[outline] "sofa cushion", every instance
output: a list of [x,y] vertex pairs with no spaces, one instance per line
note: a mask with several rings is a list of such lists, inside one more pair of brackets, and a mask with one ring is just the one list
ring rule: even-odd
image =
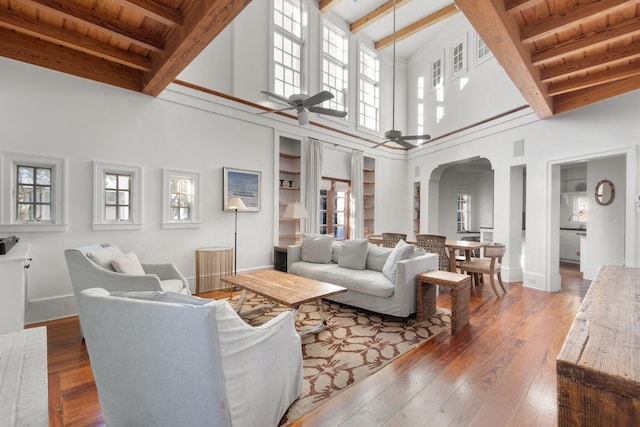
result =
[[340,267],[358,270],[364,270],[366,265],[367,253],[369,244],[367,239],[355,239],[353,240],[347,240],[343,242],[340,250],[339,261],[339,265]]
[[397,264],[399,261],[413,257],[414,250],[414,246],[406,243],[404,240],[400,240],[392,251],[384,265],[382,273],[390,280],[394,283],[396,282],[397,270]]
[[112,260],[112,264],[113,268],[116,272],[133,275],[144,275],[145,272],[138,259],[135,253],[131,252],[130,253],[121,255]]
[[111,271],[115,271],[112,265],[112,261],[123,253],[121,251],[117,246],[107,246],[90,252],[87,255],[91,260],[103,268]]
[[303,261],[315,263],[328,263],[332,261],[332,252],[333,236],[329,235],[311,234],[303,234],[301,244],[301,258]]
[[382,272],[384,266],[389,256],[393,250],[393,248],[386,248],[373,244],[369,244],[366,262],[366,269]]
[[322,264],[303,262],[296,262],[291,264],[290,273],[341,286],[347,288],[349,293],[351,291],[383,298],[394,296],[395,288],[395,284],[379,272],[371,270],[356,270],[344,268],[332,263],[328,264]]
[[332,246],[332,262],[338,264],[339,262],[339,258],[342,245],[342,242],[338,241],[333,241]]

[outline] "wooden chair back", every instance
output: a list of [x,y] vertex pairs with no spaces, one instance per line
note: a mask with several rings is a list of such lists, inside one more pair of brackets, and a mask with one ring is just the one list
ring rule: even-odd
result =
[[418,234],[416,237],[416,242],[417,246],[423,248],[426,252],[439,254],[439,270],[445,271],[449,271],[450,267],[450,263],[445,244],[446,240],[446,236],[427,234]]
[[382,232],[383,243],[383,247],[392,248],[394,248],[396,245],[400,240],[405,240],[406,242],[406,234],[398,233],[394,233],[384,232],[383,234]]

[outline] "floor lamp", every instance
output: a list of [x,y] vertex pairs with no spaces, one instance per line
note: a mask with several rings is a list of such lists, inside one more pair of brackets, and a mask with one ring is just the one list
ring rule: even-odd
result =
[[304,219],[309,218],[308,212],[306,210],[302,202],[292,202],[288,203],[282,216],[282,219],[296,220],[296,224],[295,241],[296,244],[300,243],[299,234],[300,223],[300,219]]
[[233,197],[225,206],[225,210],[234,209],[235,211],[235,221],[234,244],[234,275],[238,274],[237,273],[237,228],[238,222],[237,220],[238,210],[247,210],[246,206],[240,197]]

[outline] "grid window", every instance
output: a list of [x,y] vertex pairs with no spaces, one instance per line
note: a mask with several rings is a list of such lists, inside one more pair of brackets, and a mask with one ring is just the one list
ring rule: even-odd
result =
[[380,92],[379,83],[379,58],[374,54],[361,48],[359,56],[359,109],[358,113],[359,119],[358,121],[359,125],[378,132],[379,128]]
[[170,220],[186,220],[191,219],[193,184],[191,179],[187,178],[176,178],[170,178]]
[[457,232],[465,232],[470,230],[470,194],[458,194],[457,203]]
[[451,57],[452,63],[452,69],[451,71],[454,76],[464,71],[465,64],[464,61],[464,43],[460,42],[452,47],[452,53]]
[[478,35],[477,38],[477,50],[476,52],[477,56],[477,60],[481,60],[491,54],[491,53],[488,47],[482,38]]
[[132,177],[127,174],[105,173],[104,178],[105,190],[104,209],[104,217],[106,221],[129,221],[131,209],[131,183]]
[[417,106],[417,133],[421,136],[424,132],[424,104],[420,103]]
[[16,200],[16,219],[20,221],[50,221],[52,218],[52,169],[44,167],[36,167],[24,165],[17,165],[16,192],[17,195]]
[[443,84],[442,61],[440,58],[432,63],[432,77],[431,81],[432,85],[433,88],[437,88]]
[[273,50],[274,72],[274,92],[285,97],[302,92],[303,48],[303,17],[300,0],[274,0],[274,43]]
[[417,98],[420,100],[424,99],[424,77],[420,76],[422,77],[418,77],[417,82]]
[[323,89],[328,91],[334,94],[334,98],[323,103],[325,107],[340,110],[346,110],[346,96],[348,84],[348,38],[346,34],[325,23],[323,30],[323,68],[322,73],[323,83]]

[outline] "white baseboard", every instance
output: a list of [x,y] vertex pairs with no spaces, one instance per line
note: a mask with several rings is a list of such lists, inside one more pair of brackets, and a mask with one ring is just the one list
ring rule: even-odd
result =
[[32,324],[73,316],[78,314],[77,303],[74,295],[64,296],[46,299],[44,299],[27,301],[25,316],[25,324]]
[[543,275],[525,271],[523,274],[523,286],[526,287],[544,291],[547,291],[546,277]]

